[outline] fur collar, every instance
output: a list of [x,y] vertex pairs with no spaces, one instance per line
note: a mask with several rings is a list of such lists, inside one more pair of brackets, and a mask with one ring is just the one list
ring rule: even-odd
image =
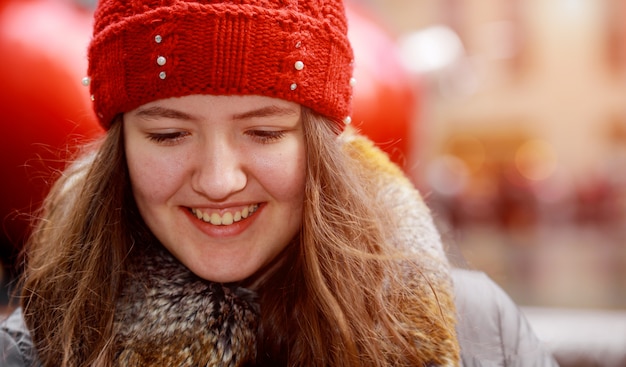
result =
[[[398,166],[390,161],[389,157],[365,137],[348,130],[343,136],[344,142],[344,151],[358,161],[363,167],[367,180],[372,181],[377,194],[377,200],[393,209],[396,227],[392,241],[399,248],[416,254],[417,266],[407,269],[408,285],[419,290],[421,294],[421,305],[406,305],[405,311],[414,321],[415,328],[414,337],[420,348],[421,358],[424,366],[455,366],[459,364],[460,350],[456,335],[456,312],[450,266],[431,214],[418,191]],[[427,318],[423,314],[440,315],[437,319]]]
[[[160,246],[158,250],[138,256],[131,276],[124,288],[116,311],[116,366],[242,366],[256,357],[256,330],[260,311],[253,292],[240,287],[207,282],[197,277]],[[352,134],[344,143],[345,151],[360,161],[371,174],[379,191],[379,199],[395,208],[400,227],[393,241],[400,247],[419,254],[419,274],[407,274],[414,280],[413,285],[423,291],[423,306],[408,306],[407,310],[416,321],[415,339],[422,346],[425,365],[451,366],[458,364],[459,349],[455,334],[455,311],[449,266],[431,217],[419,194],[397,166],[391,163],[388,158],[367,139]],[[442,319],[435,323],[430,319],[420,317],[420,307],[435,311]]]
[[148,251],[133,264],[133,274],[123,291],[116,310],[116,365],[130,367],[161,366],[191,367],[206,366],[240,366],[255,358],[256,333],[259,310],[254,293],[244,288],[205,281],[194,275],[163,248],[155,246],[152,251]]

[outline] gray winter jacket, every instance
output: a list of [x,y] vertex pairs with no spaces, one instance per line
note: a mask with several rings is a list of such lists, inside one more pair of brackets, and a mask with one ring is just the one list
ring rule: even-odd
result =
[[528,322],[518,307],[501,288],[483,273],[474,271],[456,269],[451,272],[453,276],[458,317],[457,331],[458,339],[461,349],[462,367],[491,366],[522,367],[539,366],[558,366],[555,360],[538,339]]
[[[519,309],[503,291],[483,273],[474,271],[456,269],[452,271],[455,288],[456,303],[458,314],[458,338],[461,349],[461,365],[465,367],[490,366],[557,366],[556,362],[539,341]],[[21,314],[18,310],[0,324],[0,367],[24,367],[39,366],[33,354],[32,342],[22,318]]]

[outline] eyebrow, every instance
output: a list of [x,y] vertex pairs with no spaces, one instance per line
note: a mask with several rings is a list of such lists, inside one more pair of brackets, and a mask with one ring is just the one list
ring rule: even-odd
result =
[[182,120],[195,120],[196,118],[191,115],[178,110],[161,107],[157,106],[152,107],[141,108],[137,111],[136,115],[140,117],[153,118],[166,118]]
[[239,114],[235,114],[233,117],[234,120],[243,120],[255,118],[269,117],[278,116],[293,116],[297,115],[297,110],[293,109],[294,108],[280,107],[275,105],[271,105]]
[[[298,114],[296,109],[272,105],[237,114],[232,116],[232,120],[244,120],[258,118],[277,116],[294,116]],[[136,112],[137,116],[149,118],[166,118],[190,121],[192,120],[196,120],[197,118],[190,114],[174,109],[157,106],[141,108]]]

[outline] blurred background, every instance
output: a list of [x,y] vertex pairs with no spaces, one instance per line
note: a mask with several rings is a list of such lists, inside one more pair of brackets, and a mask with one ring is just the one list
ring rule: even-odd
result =
[[[521,306],[541,339],[552,349],[562,366],[626,366],[626,0],[347,0],[351,39],[355,49],[355,88],[353,125],[372,137],[407,172],[431,208],[453,264],[486,272]],[[2,150],[1,249],[3,281],[7,289],[15,277],[17,256],[28,230],[28,222],[64,161],[80,143],[102,134],[92,115],[87,88],[80,84],[86,72],[85,50],[90,37],[93,0],[0,0],[0,145]]]
[[404,0],[364,1],[380,18],[399,45],[400,56],[412,75],[420,92],[407,170],[424,192],[444,230],[470,264],[486,271],[522,303],[552,306],[626,308],[626,60],[626,1],[618,0]]
[[[392,40],[415,95],[407,146],[395,145],[392,138],[380,142],[404,151],[403,165],[423,194],[434,214],[453,263],[486,272],[521,305],[541,338],[552,348],[562,366],[626,366],[626,0],[363,0],[356,2],[368,10]],[[365,61],[356,57],[357,69]],[[364,129],[371,122],[364,116]]]

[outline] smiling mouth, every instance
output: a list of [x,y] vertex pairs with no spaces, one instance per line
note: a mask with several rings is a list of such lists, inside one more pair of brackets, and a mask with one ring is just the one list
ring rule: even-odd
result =
[[230,212],[226,212],[222,214],[215,212],[210,212],[199,209],[194,208],[190,208],[191,213],[199,219],[204,222],[209,223],[213,225],[217,225],[226,226],[240,221],[253,215],[259,208],[259,204],[253,204],[246,207],[239,211]]

